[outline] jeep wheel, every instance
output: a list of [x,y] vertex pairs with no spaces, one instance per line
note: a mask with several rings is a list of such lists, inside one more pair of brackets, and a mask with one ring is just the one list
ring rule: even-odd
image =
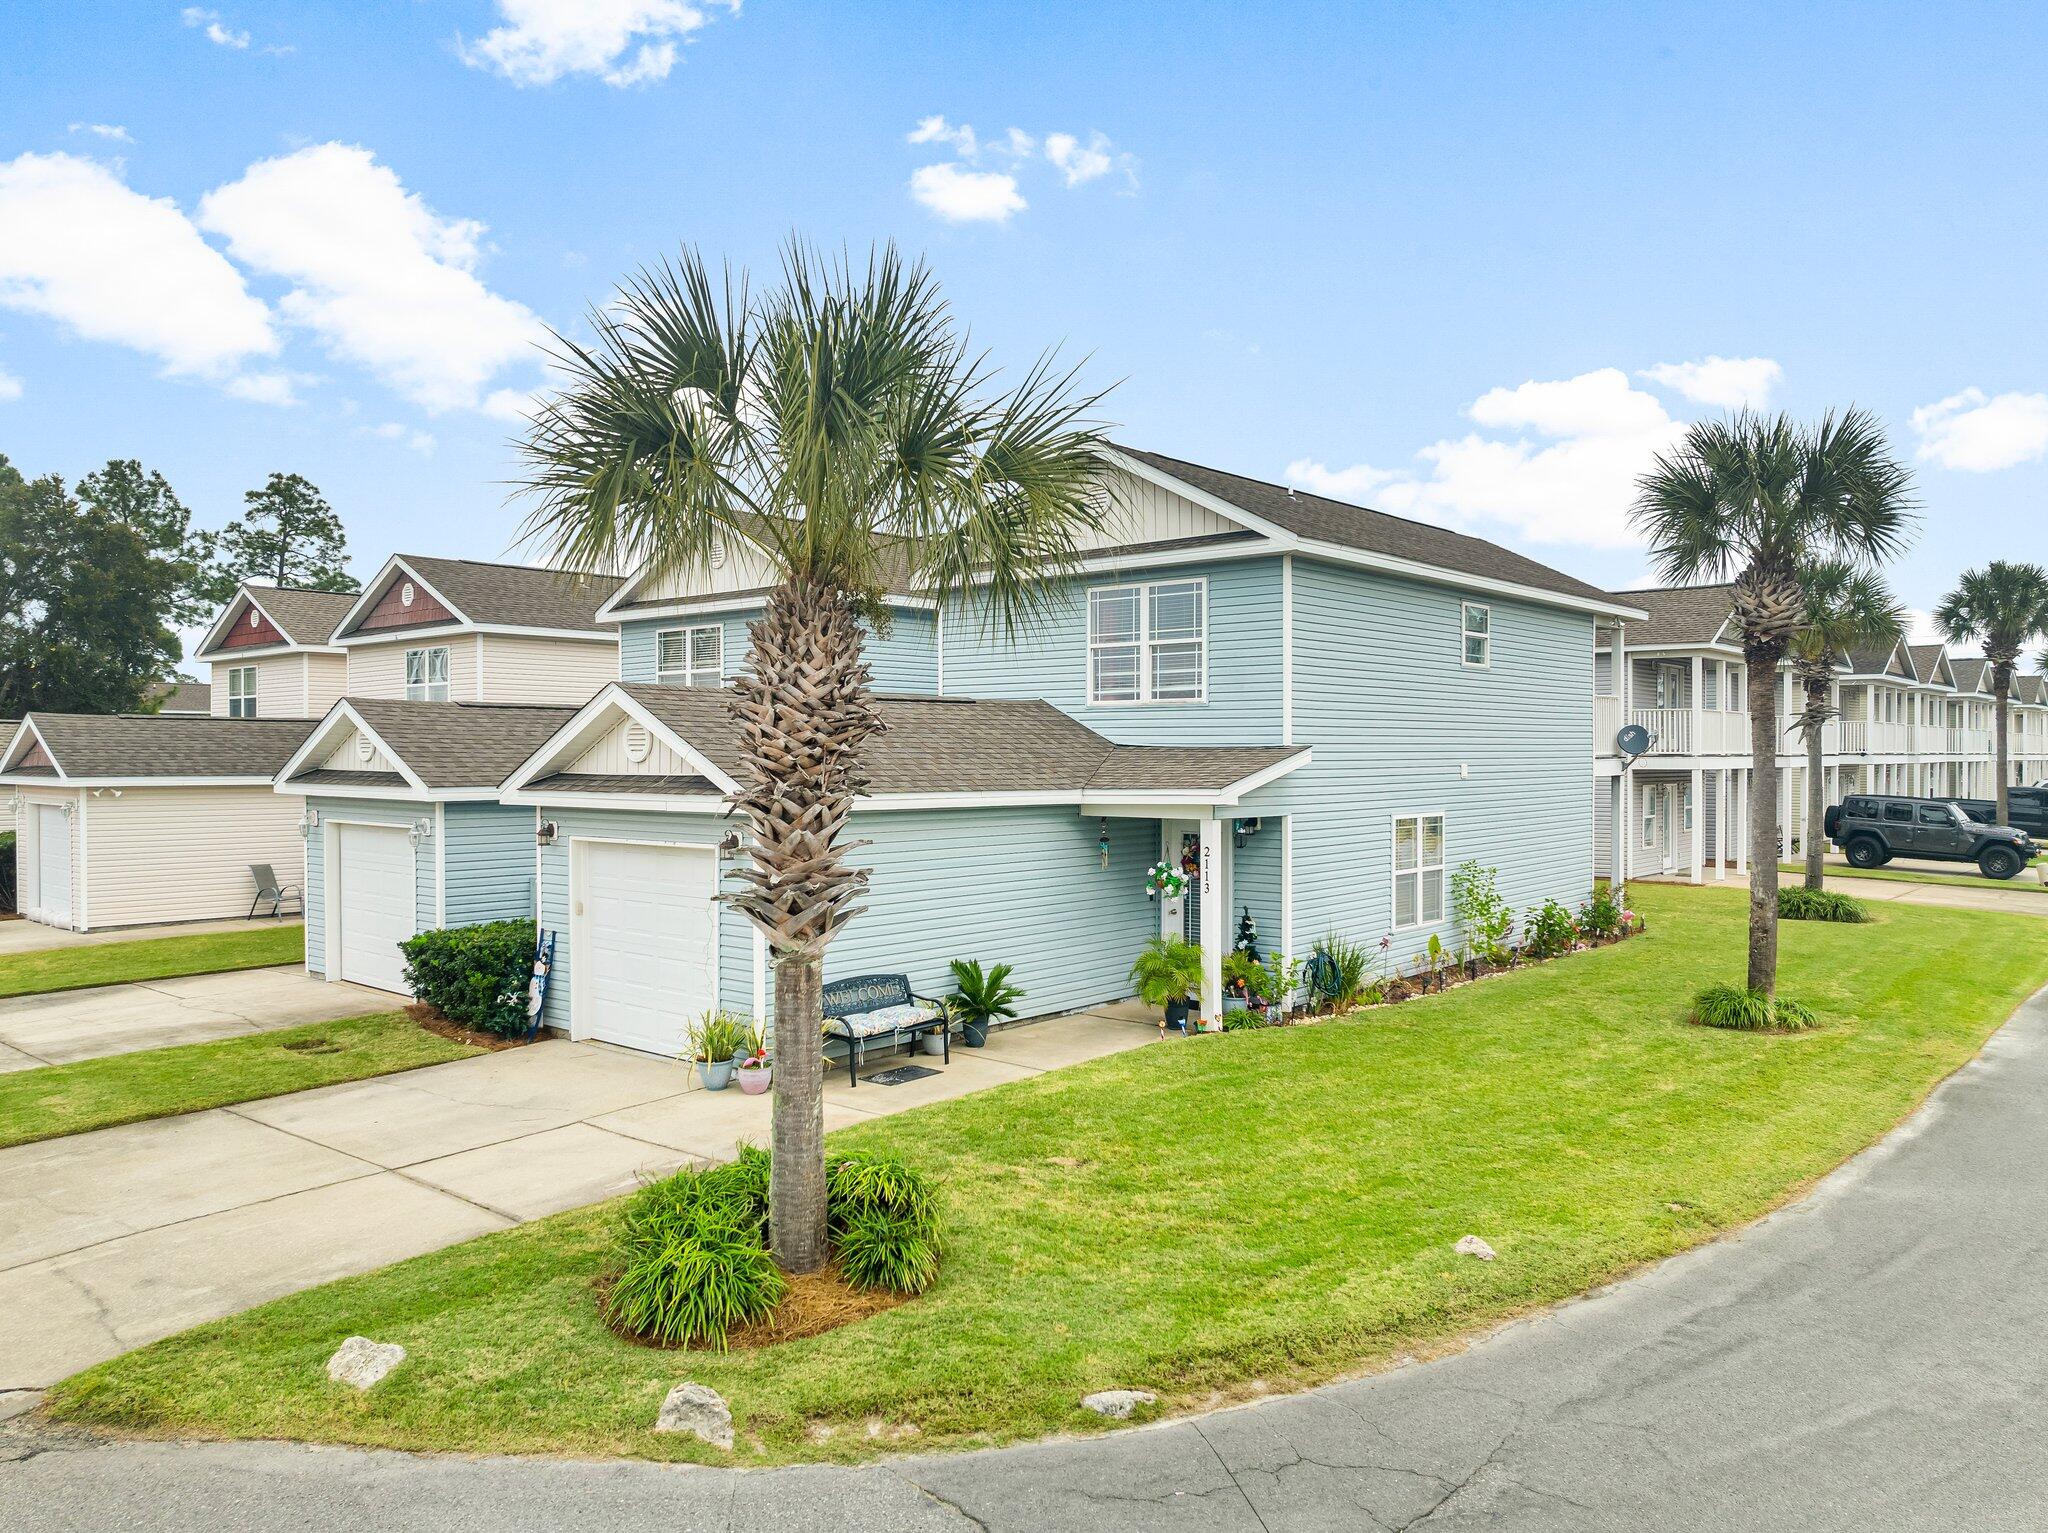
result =
[[1872,869],[1880,867],[1888,860],[1884,846],[1876,838],[1869,836],[1860,836],[1849,842],[1845,849],[1846,858],[1851,866],[1861,869]]
[[2017,876],[2023,864],[2016,852],[2005,846],[1994,846],[1985,849],[1978,858],[1978,866],[1985,877],[1996,880],[2009,880]]

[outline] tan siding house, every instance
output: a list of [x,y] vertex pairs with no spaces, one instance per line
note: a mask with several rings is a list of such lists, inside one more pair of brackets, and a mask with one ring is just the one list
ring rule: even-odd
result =
[[311,591],[244,584],[222,610],[193,656],[212,668],[210,714],[222,718],[320,718],[344,692],[349,678],[348,652],[330,642],[336,626],[356,602],[355,593]]

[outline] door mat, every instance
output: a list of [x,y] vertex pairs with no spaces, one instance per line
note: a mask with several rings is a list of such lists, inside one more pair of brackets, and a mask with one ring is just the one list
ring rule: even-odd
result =
[[863,1083],[890,1086],[906,1083],[938,1074],[937,1069],[916,1065],[903,1065],[865,1077]]

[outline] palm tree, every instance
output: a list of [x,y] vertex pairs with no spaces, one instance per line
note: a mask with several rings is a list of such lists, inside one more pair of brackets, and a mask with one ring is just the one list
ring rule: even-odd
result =
[[1799,570],[1831,558],[1860,569],[1872,566],[1901,548],[1911,520],[1911,474],[1891,453],[1875,418],[1854,409],[1804,428],[1782,414],[1772,417],[1744,411],[1727,420],[1698,423],[1640,479],[1632,517],[1649,542],[1660,575],[1676,585],[1734,576],[1734,606],[1747,664],[1752,763],[1749,826],[1751,857],[1748,986],[1769,998],[1775,991],[1777,939],[1778,766],[1778,669],[1802,623],[1804,601]]
[[1806,802],[1803,847],[1805,888],[1816,890],[1823,888],[1822,821],[1824,814],[1823,732],[1826,722],[1836,711],[1829,701],[1834,666],[1843,653],[1870,646],[1893,646],[1903,637],[1905,612],[1879,577],[1833,559],[1804,569],[1799,575],[1804,607],[1801,623],[1787,650],[1793,675],[1804,691],[1805,705],[1797,721],[1806,749]]
[[1936,612],[1936,621],[1948,641],[1959,643],[1980,637],[1992,672],[1992,687],[1995,700],[1996,812],[1999,825],[2009,824],[2009,712],[2012,680],[2021,649],[2048,631],[2048,573],[2038,564],[1993,560],[1985,568],[1966,571]]
[[827,943],[859,911],[868,872],[848,864],[847,818],[866,783],[861,748],[881,727],[863,654],[864,628],[885,628],[884,594],[907,583],[937,601],[967,600],[1007,632],[1030,615],[1110,511],[1091,396],[1043,357],[1009,390],[998,390],[984,358],[970,352],[932,276],[887,247],[860,268],[791,243],[774,290],[753,295],[743,273],[715,284],[694,252],[625,281],[611,306],[591,313],[592,344],[556,337],[560,392],[538,409],[520,446],[533,507],[525,534],[570,567],[647,567],[654,577],[707,570],[715,542],[737,535],[761,547],[777,572],[731,698],[745,764],[731,805],[750,831],[743,891],[725,896],[764,933],[773,953],[776,1084],[772,1123],[771,1248],[785,1270],[814,1271],[827,1260],[822,1117],[821,965]]

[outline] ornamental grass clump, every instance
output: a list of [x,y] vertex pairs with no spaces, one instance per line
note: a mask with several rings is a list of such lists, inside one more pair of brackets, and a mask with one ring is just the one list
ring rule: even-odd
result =
[[1739,1031],[1788,1033],[1812,1030],[1821,1025],[1813,1013],[1798,1002],[1727,984],[1716,984],[1695,995],[1690,1021],[1698,1025]]
[[665,1346],[710,1345],[723,1351],[730,1330],[768,1317],[785,1294],[787,1283],[765,1245],[760,1221],[738,1217],[730,1206],[706,1197],[664,1196],[629,1212],[617,1267],[603,1300],[606,1321],[623,1332]]
[[855,1288],[882,1289],[908,1294],[922,1293],[935,1280],[941,1255],[937,1195],[923,1175],[895,1157],[868,1152],[856,1152],[829,1158],[827,1168],[828,1225],[842,1276]]
[[1777,895],[1780,919],[1851,923],[1865,923],[1871,919],[1866,909],[1860,902],[1836,892],[1798,887],[1783,887]]

